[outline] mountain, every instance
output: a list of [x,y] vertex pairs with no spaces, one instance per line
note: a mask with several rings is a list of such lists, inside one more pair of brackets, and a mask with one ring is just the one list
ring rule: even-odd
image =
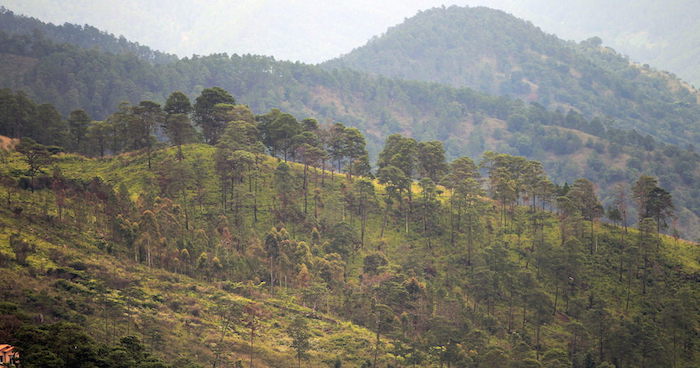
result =
[[700,7],[697,2],[686,0],[674,0],[663,2],[644,0],[632,2],[613,2],[601,0],[567,0],[559,1],[555,4],[545,0],[495,0],[480,2],[484,5],[505,10],[521,18],[527,19],[564,39],[584,40],[594,36],[600,36],[610,46],[633,59],[673,73],[696,86],[700,85],[700,71],[696,61],[700,55],[700,25],[697,21],[700,16]]
[[[65,22],[81,24],[87,23],[161,50],[177,54],[181,56],[206,55],[219,52],[265,54],[288,60],[313,63],[328,59],[360,44],[377,32],[381,32],[386,25],[394,24],[413,13],[417,7],[424,6],[425,0],[413,0],[414,4],[406,7],[406,1],[379,4],[369,0],[342,0],[329,3],[278,0],[233,2],[222,0],[203,2],[196,0],[181,0],[166,6],[159,0],[124,0],[119,3],[95,2],[80,0],[62,4],[47,2],[38,3],[19,0],[1,0],[2,4],[18,13],[25,14],[58,24]],[[264,22],[265,26],[260,28],[260,22]]]
[[700,143],[700,129],[698,124],[699,96],[696,90],[670,74],[632,63],[612,50],[601,46],[601,40],[595,38],[579,43],[566,42],[543,32],[532,24],[501,11],[480,7],[474,8],[453,6],[448,8],[436,8],[421,12],[366,44],[337,59],[324,63],[327,68],[345,67],[403,79],[437,82],[456,87],[469,87],[486,93],[517,97],[529,102],[537,102],[552,110],[573,108],[588,117],[599,116],[610,120],[612,126],[648,134],[665,142],[683,145]]
[[6,8],[0,6],[0,30],[7,33],[28,35],[37,33],[57,43],[69,43],[87,49],[96,49],[115,54],[128,54],[133,55],[144,61],[156,64],[162,64],[177,61],[177,56],[160,52],[127,40],[122,36],[118,37],[88,25],[82,26],[68,23],[57,25],[43,22],[35,18],[18,15]]
[[[614,128],[605,128],[604,119],[589,120],[574,112],[550,112],[537,105],[529,105],[509,98],[489,96],[469,89],[458,89],[432,83],[396,80],[349,70],[330,70],[306,64],[277,61],[272,58],[252,55],[217,55],[181,59],[174,63],[154,65],[131,54],[119,55],[52,42],[40,34],[10,35],[0,33],[0,60],[6,71],[0,74],[0,86],[24,90],[37,101],[53,103],[64,115],[76,108],[84,108],[95,119],[105,119],[122,101],[137,103],[142,100],[164,102],[170,91],[181,90],[194,99],[205,86],[221,86],[259,114],[273,108],[282,108],[301,118],[315,117],[324,122],[339,121],[358,128],[367,135],[370,156],[375,158],[385,137],[394,133],[406,134],[422,140],[442,139],[450,159],[466,154],[476,157],[488,150],[517,154],[542,161],[556,182],[572,182],[582,176],[600,183],[606,205],[612,201],[611,189],[617,182],[630,181],[642,172],[657,176],[676,198],[679,228],[687,239],[700,237],[700,189],[694,185],[700,175],[700,167],[697,153],[660,142],[648,135]],[[39,133],[50,130],[38,128]]]
[[604,119],[585,116],[575,110],[549,110],[542,105],[434,83],[394,79],[346,69],[331,69],[251,55],[211,55],[155,64],[130,53],[114,53],[51,41],[40,34],[0,34],[0,120],[0,134],[20,139],[0,138],[0,275],[0,291],[0,340],[19,347],[25,367],[302,367],[593,367],[695,367],[700,359],[698,306],[700,270],[697,243],[686,241],[698,230],[700,155],[635,131],[606,126]]
[[[442,5],[479,5],[503,10],[531,22],[563,39],[581,41],[598,35],[611,47],[635,61],[677,74],[684,80],[700,86],[700,71],[697,67],[700,31],[697,20],[700,16],[700,8],[695,0],[670,0],[662,2],[653,0],[625,1],[583,0],[560,0],[555,3],[545,0],[386,0],[379,3],[366,0],[342,0],[331,3],[274,0],[234,3],[223,1],[200,2],[193,0],[181,0],[166,7],[156,0],[124,0],[118,3],[96,2],[77,0],[67,3],[44,1],[2,0],[5,6],[18,12],[60,24],[67,22],[81,24],[87,23],[153,47],[183,56],[195,54],[204,55],[221,51],[273,55],[280,59],[316,63],[325,61],[362,44],[371,37],[415,14],[419,10]],[[265,19],[265,27],[255,26],[260,19]]]
[[[193,99],[207,86],[217,85],[231,92],[239,102],[247,104],[258,114],[273,108],[282,108],[301,118],[315,117],[324,122],[339,121],[358,128],[367,135],[369,155],[375,158],[384,139],[392,133],[406,134],[422,140],[443,140],[450,159],[466,154],[476,157],[488,150],[522,155],[542,161],[555,182],[572,182],[582,176],[600,183],[606,205],[612,201],[611,188],[617,183],[631,180],[641,173],[655,175],[676,196],[678,227],[687,239],[700,237],[700,190],[695,184],[700,176],[698,154],[634,131],[605,126],[606,119],[588,119],[575,112],[551,112],[536,104],[528,105],[514,99],[490,96],[465,88],[452,88],[433,83],[402,81],[350,70],[329,70],[317,66],[280,61],[264,56],[216,54],[204,57],[184,58],[172,63],[153,65],[131,54],[116,55],[66,44],[56,44],[40,34],[14,35],[0,33],[0,64],[6,68],[0,75],[0,86],[23,90],[39,102],[52,102],[64,115],[76,108],[84,108],[95,119],[105,119],[123,101],[137,103],[143,99],[163,103],[170,91],[181,90]],[[697,105],[678,105],[679,112],[690,113]]]

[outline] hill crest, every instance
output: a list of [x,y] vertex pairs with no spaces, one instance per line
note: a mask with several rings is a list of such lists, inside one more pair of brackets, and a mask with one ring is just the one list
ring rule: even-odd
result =
[[[669,73],[657,71],[645,65],[636,65],[610,48],[603,47],[600,39],[594,38],[578,43],[564,41],[544,32],[532,24],[501,11],[482,7],[464,7],[452,6],[447,8],[435,8],[422,12],[369,41],[367,44],[322,65],[327,68],[349,68],[396,78],[436,82],[455,87],[468,87],[488,94],[509,96],[539,103],[552,110],[573,108],[588,117],[603,116],[615,121],[615,127],[637,130],[673,144],[698,144],[700,140],[697,118],[699,95],[692,87]],[[673,110],[678,103],[693,112],[679,116]],[[668,125],[662,121],[674,119],[680,124]]]

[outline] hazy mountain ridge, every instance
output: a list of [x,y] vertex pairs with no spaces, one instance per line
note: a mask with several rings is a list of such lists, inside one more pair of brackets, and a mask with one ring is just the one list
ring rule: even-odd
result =
[[[516,100],[485,95],[468,89],[456,89],[433,83],[396,80],[349,70],[329,70],[310,65],[279,61],[265,56],[220,54],[203,57],[184,58],[172,63],[154,66],[130,54],[116,55],[54,43],[39,35],[0,36],[0,58],[15,72],[0,75],[0,85],[25,90],[38,101],[54,103],[65,115],[74,108],[84,108],[94,118],[103,119],[123,101],[137,102],[143,100],[165,101],[168,91],[181,90],[193,98],[206,86],[220,85],[258,113],[280,107],[302,118],[312,116],[326,122],[340,121],[366,132],[371,156],[375,157],[385,137],[398,132],[420,139],[436,139],[444,141],[449,158],[467,154],[475,157],[488,150],[518,154],[542,161],[557,182],[571,181],[583,176],[605,185],[605,189],[622,180],[630,180],[644,171],[659,177],[663,185],[671,190],[676,198],[680,217],[679,228],[691,239],[699,236],[700,192],[693,184],[700,175],[696,153],[671,146],[666,147],[649,136],[631,131],[605,129],[606,120],[588,120],[576,114],[540,111],[536,105],[529,106]],[[598,139],[560,129],[555,126],[594,134]],[[688,108],[681,104],[677,107],[682,114],[689,114],[695,107]],[[601,53],[596,58],[608,56],[617,63],[618,55]],[[562,48],[564,55],[577,55],[568,48]],[[664,86],[664,78],[648,79]],[[549,42],[560,43],[550,36],[541,36]],[[626,62],[611,65],[624,65],[623,71],[630,72]],[[605,102],[614,107],[613,98]],[[498,17],[510,17],[496,11]],[[610,200],[605,190],[602,195]]]
[[0,30],[12,34],[30,34],[38,32],[43,36],[58,43],[69,43],[84,48],[90,49],[94,48],[116,54],[130,54],[150,63],[161,64],[177,61],[177,56],[154,50],[135,42],[128,41],[122,36],[118,37],[114,35],[100,30],[89,25],[82,26],[68,23],[57,25],[43,22],[38,19],[15,14],[7,8],[0,7]]
[[533,22],[549,32],[553,32],[562,38],[581,40],[595,36],[600,36],[610,46],[634,60],[649,64],[657,68],[671,71],[696,86],[700,85],[700,71],[696,61],[700,55],[700,23],[696,22],[700,15],[700,4],[691,0],[673,0],[662,2],[647,0],[631,2],[613,2],[601,0],[565,0],[555,3],[545,0],[496,0],[489,3]]
[[587,116],[605,116],[615,121],[614,126],[637,130],[674,144],[698,144],[700,137],[698,125],[698,93],[669,74],[657,72],[645,66],[633,65],[625,58],[608,49],[601,47],[599,39],[592,39],[578,44],[564,41],[545,33],[530,23],[516,18],[502,11],[479,7],[473,8],[452,6],[448,8],[436,8],[422,12],[351,52],[322,65],[329,68],[346,67],[404,79],[433,81],[457,87],[469,87],[486,93],[511,96],[538,102],[551,109],[573,107]]
[[[700,87],[700,69],[696,66],[700,52],[700,6],[695,0],[672,0],[661,2],[653,0],[627,1],[581,0],[562,0],[555,3],[548,0],[395,0],[378,3],[366,0],[343,0],[330,3],[279,0],[238,2],[212,1],[204,3],[193,0],[182,0],[165,7],[158,0],[131,0],[115,3],[80,0],[61,2],[30,0],[2,0],[5,6],[18,12],[59,24],[66,22],[91,25],[159,49],[185,56],[193,54],[205,55],[214,52],[229,52],[273,55],[279,59],[304,61],[310,63],[325,61],[362,44],[372,36],[383,32],[385,27],[397,24],[421,10],[442,5],[479,5],[502,10],[532,22],[547,32],[557,34],[561,39],[581,41],[596,36],[601,36],[605,43],[634,60],[651,65],[656,68],[670,71]],[[254,26],[257,19],[267,19],[266,26],[262,28]]]

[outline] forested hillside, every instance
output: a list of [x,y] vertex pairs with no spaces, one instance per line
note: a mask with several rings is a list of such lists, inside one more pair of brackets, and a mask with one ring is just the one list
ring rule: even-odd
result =
[[371,171],[363,133],[340,124],[321,124],[310,118],[300,121],[279,109],[257,115],[222,88],[207,88],[192,102],[181,92],[170,93],[163,106],[151,101],[122,105],[104,121],[91,122],[82,110],[71,112],[63,147],[35,143],[28,134],[42,139],[29,118],[15,126],[24,138],[9,151],[2,149],[0,229],[0,268],[10,278],[3,278],[0,332],[21,350],[25,367],[211,366],[308,367],[612,367],[692,367],[698,362],[698,275],[700,268],[697,244],[660,234],[672,217],[677,200],[653,177],[643,175],[620,184],[613,205],[603,208],[593,182],[582,178],[569,185],[554,185],[538,161],[488,151],[477,162],[466,156],[449,161],[440,141],[422,141],[396,134],[388,136]]
[[560,38],[580,40],[600,35],[606,44],[638,61],[648,63],[661,69],[671,71],[679,75],[682,79],[700,86],[700,71],[696,61],[700,55],[700,25],[697,21],[700,16],[700,3],[686,0],[673,0],[662,2],[651,0],[642,0],[632,3],[601,0],[567,0],[559,1],[555,4],[546,0],[498,0],[490,1],[520,17],[530,20],[547,31],[557,34]]
[[29,35],[38,33],[45,37],[58,43],[67,43],[89,49],[95,49],[116,54],[130,54],[150,63],[161,64],[177,61],[177,56],[152,50],[148,47],[129,41],[123,37],[117,37],[89,25],[78,25],[67,23],[60,25],[42,22],[38,19],[15,14],[9,9],[0,6],[0,30],[12,34],[20,34]]
[[[656,176],[677,198],[677,222],[675,226],[687,240],[700,238],[700,188],[696,185],[700,172],[698,153],[662,143],[650,136],[606,126],[605,118],[587,119],[576,111],[552,112],[537,104],[527,104],[509,98],[488,96],[469,89],[456,89],[435,84],[395,80],[348,70],[328,71],[315,66],[279,61],[262,56],[215,55],[180,60],[171,64],[154,66],[131,55],[115,55],[52,42],[39,35],[0,35],[0,85],[25,90],[28,96],[19,96],[10,91],[3,92],[4,108],[19,115],[5,114],[0,133],[13,137],[23,134],[12,127],[25,120],[26,134],[43,143],[63,145],[67,131],[60,118],[79,108],[85,109],[88,119],[104,120],[124,100],[135,104],[144,99],[163,103],[170,91],[179,90],[194,99],[205,86],[218,85],[229,91],[256,113],[263,113],[273,108],[281,108],[300,118],[314,116],[323,122],[342,122],[366,133],[370,161],[374,161],[384,139],[390,134],[401,133],[418,139],[443,141],[449,159],[465,155],[476,157],[489,150],[525,156],[543,163],[548,172],[558,184],[584,177],[599,183],[605,205],[612,203],[613,195],[610,189],[619,182],[630,181],[644,173]],[[28,97],[55,104],[57,111],[23,102]]]
[[[593,40],[568,45],[504,14],[482,9],[448,8],[422,13],[368,46],[409,30],[392,57],[437,46],[435,53],[449,55],[424,27],[452,36],[454,21],[435,22],[434,15],[457,19],[461,33],[472,27],[475,43],[453,37],[456,60],[468,59],[464,44],[480,51],[489,39],[495,68],[481,70],[506,97],[423,81],[407,81],[350,69],[282,62],[264,56],[219,54],[178,60],[89,27],[53,26],[3,11],[0,35],[0,201],[0,341],[18,347],[24,367],[188,367],[368,367],[571,368],[696,367],[700,359],[700,251],[694,239],[700,237],[700,159],[693,146],[698,134],[695,94],[667,74],[631,65]],[[455,72],[447,57],[444,71]]]
[[422,12],[344,56],[324,64],[327,68],[344,67],[405,79],[437,82],[456,87],[468,87],[491,94],[513,96],[529,102],[537,102],[550,109],[575,109],[589,118],[596,116],[606,117],[611,125],[619,128],[634,129],[644,134],[649,134],[665,142],[684,145],[700,143],[698,92],[670,74],[631,63],[628,59],[601,45],[601,40],[594,38],[577,44],[564,41],[553,35],[546,34],[530,23],[516,18],[504,12],[482,7],[473,8],[452,6],[448,8],[436,8]]
[[[154,152],[153,172],[147,168],[145,155],[135,153],[104,160],[93,160],[74,155],[53,156],[49,175],[37,174],[31,191],[17,174],[25,171],[23,159],[15,153],[3,155],[2,196],[9,203],[0,210],[0,270],[2,274],[0,312],[0,339],[21,348],[23,367],[215,367],[248,367],[296,367],[291,327],[299,320],[298,331],[312,338],[311,351],[303,350],[303,366],[325,367],[339,360],[346,366],[359,366],[371,357],[369,347],[376,341],[373,332],[329,313],[330,292],[322,278],[285,269],[285,283],[270,288],[264,235],[278,223],[269,212],[273,168],[277,164],[268,158],[260,158],[259,193],[260,209],[258,222],[237,223],[241,217],[217,210],[218,178],[214,170],[213,146],[184,146],[185,160],[177,161],[175,149]],[[343,276],[338,258],[311,258],[310,243],[299,242],[299,256],[330,280]],[[284,241],[285,256],[297,251],[296,242]],[[294,221],[286,227],[297,236],[297,225]],[[326,189],[324,199],[331,202],[331,188]],[[169,185],[168,194],[161,193],[160,185]],[[283,227],[279,233],[289,234]]]

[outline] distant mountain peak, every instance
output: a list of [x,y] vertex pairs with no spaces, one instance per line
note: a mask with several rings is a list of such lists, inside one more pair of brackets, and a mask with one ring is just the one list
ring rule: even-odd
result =
[[574,109],[589,117],[602,116],[615,121],[622,128],[638,130],[673,144],[700,142],[700,130],[696,126],[696,119],[687,114],[682,120],[681,129],[668,127],[659,129],[673,112],[669,105],[684,104],[699,112],[697,94],[692,87],[670,74],[632,64],[629,59],[602,45],[602,40],[596,37],[577,43],[560,39],[544,32],[533,24],[502,11],[483,7],[469,7],[449,6],[422,11],[349,53],[323,64],[326,68],[348,68],[401,79],[435,82],[457,87],[469,87],[485,93],[519,98],[527,102],[537,102],[550,109]]

